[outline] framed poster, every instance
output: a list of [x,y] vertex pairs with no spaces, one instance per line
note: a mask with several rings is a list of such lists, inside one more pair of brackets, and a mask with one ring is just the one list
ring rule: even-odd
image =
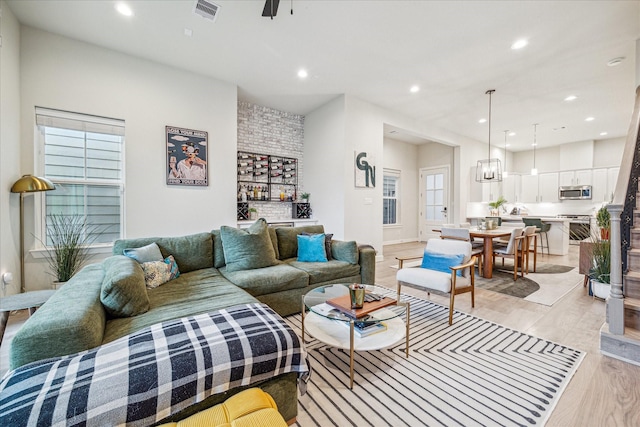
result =
[[375,160],[374,156],[365,152],[361,152],[355,151],[354,154],[355,164],[354,168],[355,174],[355,187],[375,188],[375,177],[376,173]]
[[208,133],[204,131],[200,131],[175,127],[166,126],[167,162],[167,185],[208,186],[207,159],[207,153]]

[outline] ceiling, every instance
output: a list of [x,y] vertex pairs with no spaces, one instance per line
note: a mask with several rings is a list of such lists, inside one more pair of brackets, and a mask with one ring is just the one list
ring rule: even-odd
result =
[[[348,94],[400,113],[417,121],[483,142],[488,141],[488,124],[477,121],[488,116],[489,98],[484,92],[493,88],[491,142],[503,147],[505,129],[516,133],[508,138],[511,151],[531,150],[534,123],[539,123],[537,134],[538,148],[571,142],[621,137],[627,133],[634,100],[636,39],[640,38],[640,1],[357,1],[283,0],[274,19],[261,17],[264,0],[212,1],[221,7],[214,23],[193,13],[195,0],[169,1],[125,1],[133,10],[134,16],[125,17],[115,11],[116,1],[55,1],[7,0],[10,9],[23,24],[236,84],[240,100],[304,115],[341,94]],[[524,49],[512,50],[511,44],[522,37],[530,42]],[[626,58],[618,66],[607,66],[607,62],[616,57]],[[296,76],[301,67],[310,74],[304,81]],[[408,90],[413,84],[421,88],[416,94]],[[563,101],[569,94],[579,97],[571,102]],[[402,140],[402,130],[393,135]],[[412,136],[414,144],[422,139]]]

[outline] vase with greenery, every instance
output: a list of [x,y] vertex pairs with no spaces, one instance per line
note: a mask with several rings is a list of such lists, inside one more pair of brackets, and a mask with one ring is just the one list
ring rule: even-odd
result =
[[499,216],[500,212],[499,209],[502,207],[505,213],[506,212],[506,208],[505,210],[504,205],[509,202],[503,197],[505,196],[501,195],[500,195],[496,201],[489,202],[489,204],[488,204],[491,209],[491,214],[494,216]]
[[66,283],[76,273],[81,269],[90,257],[89,247],[101,234],[96,227],[87,226],[84,216],[74,215],[53,214],[47,216],[47,234],[48,242],[42,242],[46,251],[46,256],[50,269],[50,273],[56,282]]
[[301,194],[301,198],[302,202],[307,203],[309,202],[310,194],[311,193],[304,192],[302,193]]
[[249,216],[251,220],[253,220],[257,219],[257,209],[253,207],[249,208]]
[[596,216],[596,223],[600,230],[601,235],[601,239],[609,239],[610,221],[610,214],[605,205],[597,211]]
[[608,295],[610,290],[611,254],[611,250],[610,241],[607,239],[603,239],[598,236],[592,236],[592,244],[591,248],[592,252],[592,265],[589,274],[591,281],[592,291],[595,296],[605,299]]

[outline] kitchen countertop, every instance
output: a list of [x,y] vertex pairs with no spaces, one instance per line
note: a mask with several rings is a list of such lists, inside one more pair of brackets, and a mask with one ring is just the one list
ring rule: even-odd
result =
[[[571,220],[568,218],[559,218],[551,216],[544,216],[528,215],[524,216],[510,215],[501,215],[502,220],[508,222],[521,222],[523,218],[540,218],[546,222],[568,222]],[[470,219],[483,219],[491,216],[489,215],[478,217],[467,217]]]

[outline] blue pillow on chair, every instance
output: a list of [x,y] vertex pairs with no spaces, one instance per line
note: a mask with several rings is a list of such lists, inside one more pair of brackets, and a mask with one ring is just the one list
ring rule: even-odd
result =
[[[460,265],[464,259],[464,254],[444,254],[425,249],[421,266],[423,268],[449,273],[451,272],[450,267]],[[462,270],[458,270],[457,275],[462,277]]]
[[327,262],[327,259],[325,247],[325,234],[317,234],[313,235],[298,235],[297,238],[298,247],[297,260],[300,262]]

